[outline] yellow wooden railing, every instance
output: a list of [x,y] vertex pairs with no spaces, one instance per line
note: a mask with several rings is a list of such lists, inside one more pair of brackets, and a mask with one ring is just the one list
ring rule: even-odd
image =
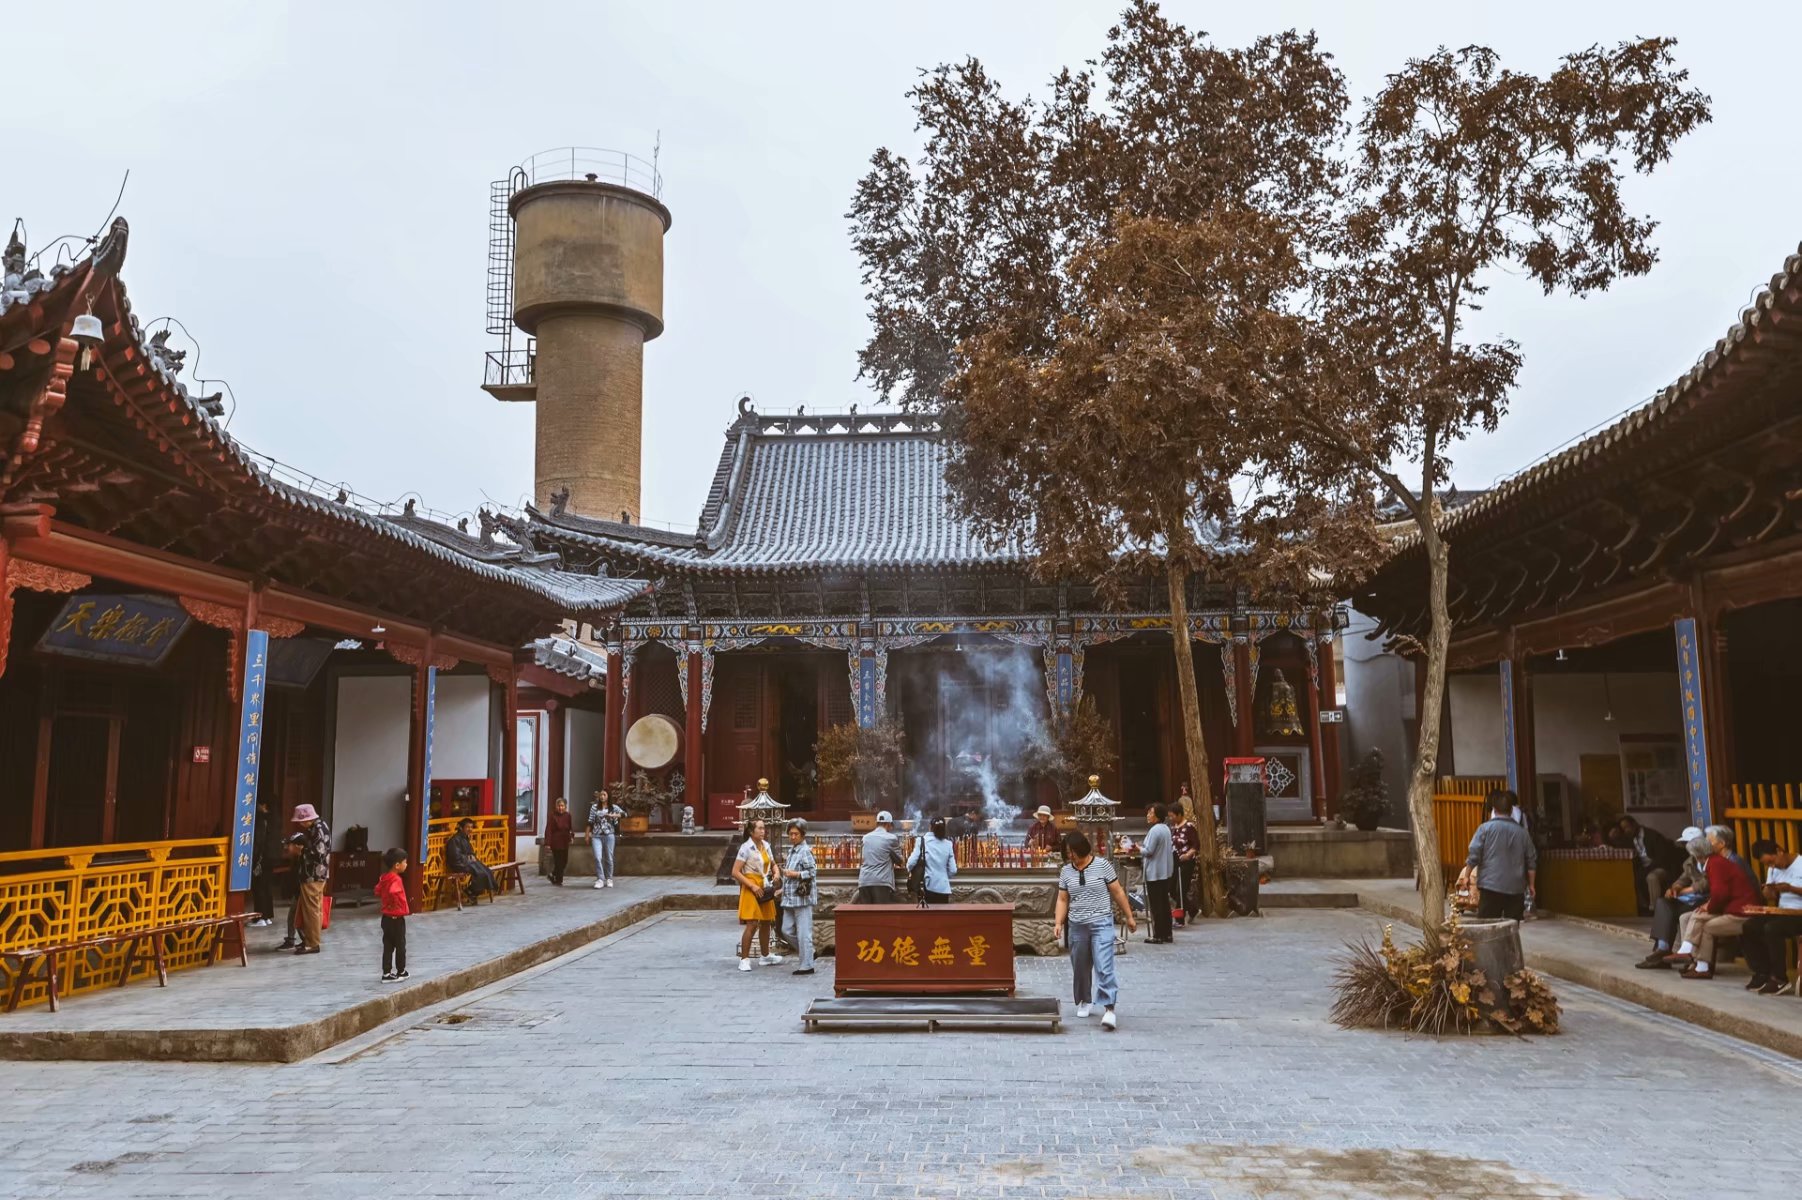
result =
[[1446,776],[1437,781],[1432,802],[1442,868],[1449,874],[1459,870],[1466,859],[1471,838],[1483,820],[1486,797],[1491,791],[1506,788],[1505,778]]
[[[0,854],[0,952],[63,944],[224,915],[227,895],[227,841],[221,838],[68,847]],[[126,949],[120,945],[68,957],[60,992],[69,994],[116,983]],[[171,970],[205,962],[208,932],[173,934],[165,951]],[[46,985],[35,981],[23,991],[21,1003],[39,1003],[47,997]],[[140,956],[132,968],[135,979],[152,973],[155,965],[149,956]],[[0,960],[0,994],[11,992],[13,968]]]
[[502,814],[429,819],[426,854],[421,876],[422,907],[428,909],[435,905],[440,880],[444,873],[444,846],[464,818],[472,822],[471,843],[476,857],[485,863],[492,864],[512,861],[514,857],[514,834],[510,816]]
[[1802,853],[1802,788],[1797,785],[1737,784],[1732,787],[1733,801],[1724,814],[1725,822],[1735,830],[1739,852],[1749,856],[1751,843],[1761,839],[1771,839],[1790,854]]

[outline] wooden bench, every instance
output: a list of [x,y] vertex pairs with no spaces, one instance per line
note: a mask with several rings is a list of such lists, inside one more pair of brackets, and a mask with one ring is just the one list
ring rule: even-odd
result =
[[126,949],[116,987],[126,985],[140,953],[148,948],[160,986],[167,986],[168,971],[165,950],[166,937],[196,931],[210,931],[205,965],[215,965],[228,938],[236,941],[241,966],[249,967],[245,931],[246,922],[261,915],[249,912],[218,917],[199,918],[139,930],[58,944],[0,952],[0,957],[13,961],[16,971],[5,1012],[15,1011],[32,976],[39,973],[47,984],[50,1011],[60,1011],[59,981],[62,976],[62,962],[67,956],[124,945]]
[[[447,899],[451,900],[460,912],[464,909],[464,895],[472,877],[470,873],[445,870],[437,879],[434,901],[434,908],[443,908]],[[495,889],[486,893],[491,903],[498,894],[506,889],[509,883],[522,895],[524,890],[521,868],[526,864],[518,860],[487,865],[495,881]]]
[[915,996],[864,996],[815,999],[801,1017],[805,1028],[811,1033],[823,1025],[878,1027],[923,1023],[930,1032],[944,1025],[997,1027],[1037,1027],[1059,1032],[1061,1021],[1060,1001],[1049,997],[949,995]]
[[520,861],[512,861],[491,865],[490,869],[496,879],[497,891],[505,891],[509,882],[523,896],[524,886],[521,870],[526,864]]

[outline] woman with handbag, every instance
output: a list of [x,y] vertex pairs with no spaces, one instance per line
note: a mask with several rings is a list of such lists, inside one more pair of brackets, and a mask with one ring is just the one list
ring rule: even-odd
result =
[[908,863],[910,874],[909,895],[927,905],[949,904],[951,900],[951,879],[957,872],[954,844],[947,837],[947,821],[939,816],[931,821],[929,834],[915,841]]
[[770,952],[771,929],[776,919],[776,898],[778,890],[775,860],[767,841],[767,828],[764,820],[760,818],[752,821],[747,830],[747,837],[734,861],[731,877],[740,885],[738,913],[743,929],[739,950],[739,971],[752,970],[751,947],[754,933],[759,937],[761,955],[760,963],[767,966],[780,964],[783,960]]

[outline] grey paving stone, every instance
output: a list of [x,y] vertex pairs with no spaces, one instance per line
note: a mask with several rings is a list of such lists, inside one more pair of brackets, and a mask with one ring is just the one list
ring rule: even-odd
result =
[[[33,1155],[0,1176],[0,1195],[231,1197],[326,1195],[966,1198],[1378,1198],[1438,1196],[1696,1197],[1695,1183],[1671,1166],[1702,1112],[1783,1113],[1793,1102],[1802,1074],[1767,1055],[1587,993],[1569,993],[1564,1037],[1444,1041],[1338,1030],[1324,1020],[1331,953],[1347,938],[1375,932],[1377,922],[1352,912],[1298,911],[1189,929],[1172,948],[1136,946],[1122,961],[1121,1031],[1072,1018],[1064,1033],[802,1033],[797,1015],[831,978],[796,979],[783,967],[737,973],[728,914],[668,915],[463,1006],[463,1025],[406,1024],[339,1062],[331,1054],[285,1067],[184,1064],[0,1064],[0,1122]],[[1796,1141],[1714,1122],[1707,1133],[1709,1157],[1737,1168],[1710,1176],[1708,1196],[1756,1196],[1802,1169]],[[1065,996],[1067,962],[1024,958],[1019,969],[1025,991]]]

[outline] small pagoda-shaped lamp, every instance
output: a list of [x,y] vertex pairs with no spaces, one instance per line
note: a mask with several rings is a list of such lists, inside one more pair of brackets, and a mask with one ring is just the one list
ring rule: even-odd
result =
[[1099,775],[1089,775],[1090,791],[1073,803],[1073,814],[1078,826],[1085,831],[1096,853],[1107,856],[1111,847],[1111,828],[1117,819],[1118,802],[1105,796],[1099,789]]
[[769,780],[761,777],[758,781],[758,794],[750,801],[739,805],[738,814],[747,830],[753,820],[761,818],[766,822],[767,831],[772,839],[782,838],[786,833],[787,823],[786,813],[789,806],[777,802],[769,793]]

